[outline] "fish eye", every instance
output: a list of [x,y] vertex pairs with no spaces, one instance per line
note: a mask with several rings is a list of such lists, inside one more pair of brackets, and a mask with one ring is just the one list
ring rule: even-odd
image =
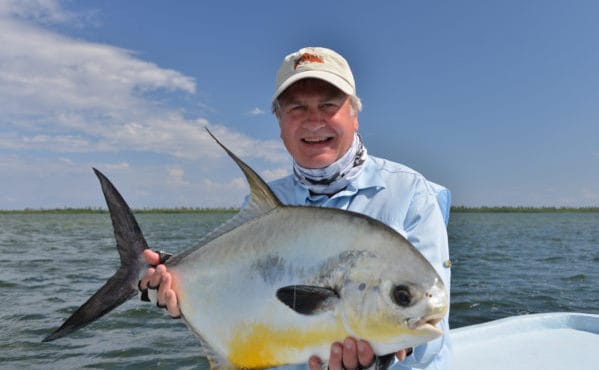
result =
[[398,285],[393,288],[391,293],[393,301],[397,304],[402,307],[406,307],[410,305],[412,299],[412,295],[411,294],[408,286],[404,285]]

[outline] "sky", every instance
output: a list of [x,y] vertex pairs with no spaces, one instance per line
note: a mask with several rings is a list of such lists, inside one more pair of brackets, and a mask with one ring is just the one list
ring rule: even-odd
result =
[[279,138],[278,123],[270,111],[275,75],[284,56],[305,46],[325,46],[340,52],[351,64],[363,108],[359,115],[360,132],[370,154],[405,164],[451,190],[453,206],[599,206],[599,2],[588,0],[419,1],[409,0],[385,1],[176,1],[138,0],[118,1],[0,0],[0,209],[84,207],[106,207],[91,167],[106,173],[133,208],[180,207],[238,207],[249,190],[240,170],[206,134],[205,126],[268,181],[290,173],[290,159]]

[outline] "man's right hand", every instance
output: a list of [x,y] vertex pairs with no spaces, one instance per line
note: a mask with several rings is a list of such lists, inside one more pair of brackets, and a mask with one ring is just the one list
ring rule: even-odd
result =
[[157,306],[166,308],[170,316],[174,318],[180,317],[180,312],[175,291],[171,288],[172,281],[172,277],[164,264],[160,264],[160,257],[158,253],[146,248],[144,252],[144,257],[147,263],[156,267],[149,268],[146,273],[141,279],[139,285],[140,289],[158,289],[157,294]]
[[[343,343],[335,342],[331,345],[328,366],[328,370],[346,370],[369,369],[374,366],[375,358],[374,351],[369,343],[363,340],[357,340],[351,337],[347,337]],[[311,356],[308,363],[309,370],[318,370],[322,369],[322,362],[320,358],[316,356]],[[398,351],[394,354],[399,361],[404,361],[407,356],[412,353],[412,348]]]

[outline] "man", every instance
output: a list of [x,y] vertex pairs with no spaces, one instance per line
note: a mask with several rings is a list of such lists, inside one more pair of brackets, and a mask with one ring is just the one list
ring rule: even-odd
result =
[[[450,276],[446,224],[449,206],[449,191],[426,180],[422,175],[403,165],[368,155],[362,140],[358,134],[358,114],[362,105],[356,94],[354,78],[347,62],[342,56],[327,48],[308,47],[286,56],[277,74],[275,93],[272,100],[272,109],[279,122],[281,139],[293,159],[293,174],[268,184],[283,204],[334,207],[362,213],[388,224],[412,242],[434,266],[449,290]],[[450,352],[448,334],[448,316],[439,324],[445,333],[443,337],[412,349],[405,349],[395,353],[394,369],[426,368],[431,369],[448,369]],[[374,363],[373,350],[366,341],[346,338],[343,343],[332,343],[328,366],[330,370],[367,368]],[[140,282],[140,288],[158,287],[158,304],[165,307],[174,318],[179,315],[176,295],[171,289],[171,277],[156,252],[147,250],[144,255],[148,263],[159,266],[150,269]],[[320,369],[321,360],[313,355],[308,364],[311,370]]]

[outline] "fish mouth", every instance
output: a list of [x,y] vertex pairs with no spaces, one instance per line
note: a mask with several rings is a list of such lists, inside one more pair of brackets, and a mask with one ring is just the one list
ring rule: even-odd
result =
[[408,325],[412,330],[421,331],[431,332],[440,335],[444,332],[436,325],[443,319],[443,315],[438,314],[436,315],[431,315],[417,320],[415,319],[409,320]]

